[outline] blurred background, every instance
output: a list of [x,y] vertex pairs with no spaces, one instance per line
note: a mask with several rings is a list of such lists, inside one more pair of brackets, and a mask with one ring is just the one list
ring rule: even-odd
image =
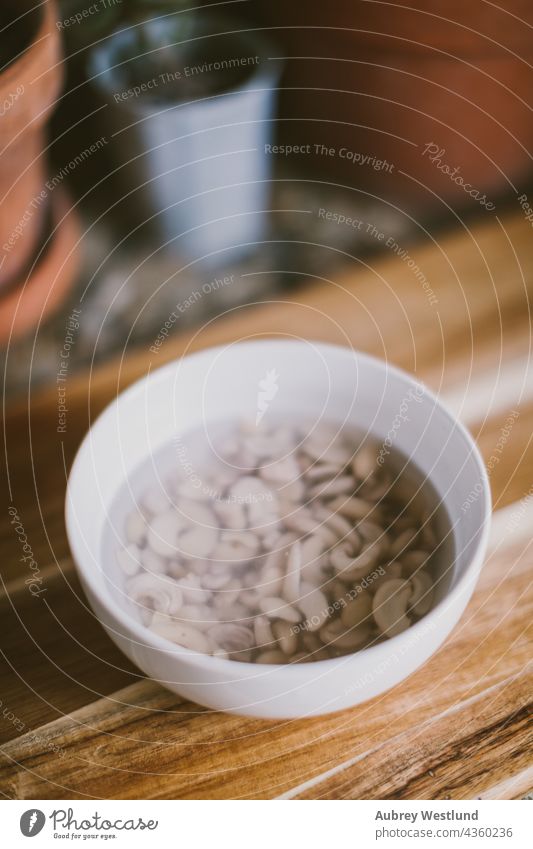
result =
[[339,266],[356,266],[381,253],[405,251],[420,240],[437,239],[450,228],[501,213],[508,205],[533,218],[528,198],[532,196],[533,7],[530,0],[508,0],[504,8],[481,0],[412,0],[409,5],[369,0],[294,3],[247,0],[203,4],[150,0],[3,0],[0,17],[0,342],[7,392],[14,395],[56,380],[59,353],[68,346],[69,372],[135,348],[158,350],[168,336],[242,304],[296,291],[310,276],[326,278]]

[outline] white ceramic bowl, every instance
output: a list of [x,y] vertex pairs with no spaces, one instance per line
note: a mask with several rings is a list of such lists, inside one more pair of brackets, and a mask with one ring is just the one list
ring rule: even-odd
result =
[[[473,591],[485,554],[490,517],[489,483],[480,454],[465,428],[441,405],[438,399],[409,375],[381,361],[349,349],[309,341],[261,340],[232,344],[195,353],[152,372],[117,397],[99,417],[83,441],[72,467],[67,490],[66,521],[69,541],[83,587],[96,614],[112,640],[147,675],[186,698],[215,709],[268,718],[285,718],[318,715],[347,708],[380,694],[406,678],[437,650],[459,619]],[[110,564],[103,563],[103,541],[110,506],[135,469],[174,438],[217,420],[255,419],[259,381],[274,368],[277,374],[278,391],[266,414],[317,421],[322,418],[368,430],[379,440],[388,440],[415,462],[424,475],[429,478],[446,507],[453,531],[455,560],[446,594],[424,618],[398,636],[349,656],[290,666],[260,665],[226,660],[182,649],[149,631],[118,604],[105,577]]]

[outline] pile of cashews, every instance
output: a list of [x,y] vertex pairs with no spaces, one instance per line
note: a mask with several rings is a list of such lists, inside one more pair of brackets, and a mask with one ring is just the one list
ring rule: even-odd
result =
[[263,426],[243,421],[234,425],[218,453],[192,481],[179,471],[163,484],[147,488],[125,520],[124,543],[116,553],[128,605],[133,605],[145,627],[179,647],[232,660],[269,664],[317,661],[348,654],[399,634],[429,611],[434,601],[434,564],[438,538],[435,513],[422,499],[412,497],[412,486],[385,464],[377,464],[377,444],[352,438],[329,423],[315,427]]

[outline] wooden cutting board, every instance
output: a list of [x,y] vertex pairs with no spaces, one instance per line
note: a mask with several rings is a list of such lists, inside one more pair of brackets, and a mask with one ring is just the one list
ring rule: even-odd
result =
[[[533,474],[533,375],[530,369],[531,321],[529,302],[533,288],[533,229],[519,214],[489,217],[472,229],[462,226],[441,240],[408,247],[407,257],[386,253],[369,265],[355,263],[326,280],[310,281],[278,301],[237,308],[191,332],[175,331],[155,355],[150,350],[124,351],[120,358],[90,373],[68,377],[66,432],[58,433],[57,387],[23,400],[6,412],[4,438],[8,490],[0,533],[0,558],[3,582],[0,792],[7,798],[401,798],[444,799],[520,797],[533,787],[532,726],[528,722],[532,691],[531,669]],[[459,625],[438,653],[420,670],[395,689],[359,707],[324,718],[289,721],[263,721],[215,713],[180,699],[148,680],[120,654],[101,629],[80,588],[66,543],[63,516],[66,475],[74,453],[89,424],[120,388],[169,359],[209,345],[264,335],[298,336],[358,347],[414,372],[443,397],[473,431],[489,466],[495,513],[489,556],[474,596]],[[28,569],[7,508],[16,510],[45,592],[34,598],[27,589]],[[431,301],[418,270],[428,282],[438,302]]]

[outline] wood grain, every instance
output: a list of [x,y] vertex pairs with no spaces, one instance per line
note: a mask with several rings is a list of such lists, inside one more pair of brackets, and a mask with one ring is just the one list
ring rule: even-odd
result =
[[[531,731],[525,723],[532,679],[528,677],[533,599],[529,590],[533,553],[529,540],[498,534],[474,598],[450,640],[420,671],[394,690],[354,709],[330,717],[290,722],[268,722],[214,713],[178,699],[150,682],[139,682],[39,728],[39,741],[31,732],[3,747],[8,763],[0,773],[0,785],[17,798],[56,798],[60,789],[68,790],[69,799],[96,796],[102,798],[206,798],[267,797],[288,793],[300,784],[356,758],[356,763],[294,795],[305,797],[344,796],[367,798],[462,798],[474,796],[527,762]],[[497,727],[513,730],[510,740],[506,733],[496,734]],[[512,764],[501,754],[512,752]]]
[[[470,230],[457,231],[437,244],[414,245],[409,253],[434,285],[439,305],[431,306],[412,271],[397,257],[380,258],[371,267],[337,273],[333,280],[308,282],[281,302],[235,310],[196,332],[180,333],[166,342],[158,356],[138,350],[92,373],[68,379],[69,410],[66,433],[57,434],[56,396],[52,390],[13,406],[5,418],[5,452],[11,495],[46,584],[46,596],[32,599],[27,590],[19,543],[7,518],[0,530],[0,552],[5,593],[0,612],[6,625],[3,643],[0,792],[15,798],[289,798],[431,798],[514,797],[531,787],[531,732],[526,720],[532,691],[530,673],[531,571],[533,559],[528,530],[533,517],[528,497],[533,477],[533,388],[526,369],[531,339],[529,299],[533,277],[532,229],[517,215]],[[497,456],[490,475],[496,509],[515,504],[521,518],[512,533],[504,510],[494,528],[492,551],[471,604],[447,644],[417,673],[391,692],[349,711],[324,718],[285,722],[265,722],[214,713],[179,699],[146,679],[114,648],[88,607],[73,570],[63,527],[63,502],[67,470],[80,439],[94,417],[122,387],[155,366],[189,350],[251,336],[299,333],[307,337],[356,346],[413,370],[445,396],[468,399],[470,425],[487,461]],[[501,436],[511,406],[518,412],[502,447]]]

